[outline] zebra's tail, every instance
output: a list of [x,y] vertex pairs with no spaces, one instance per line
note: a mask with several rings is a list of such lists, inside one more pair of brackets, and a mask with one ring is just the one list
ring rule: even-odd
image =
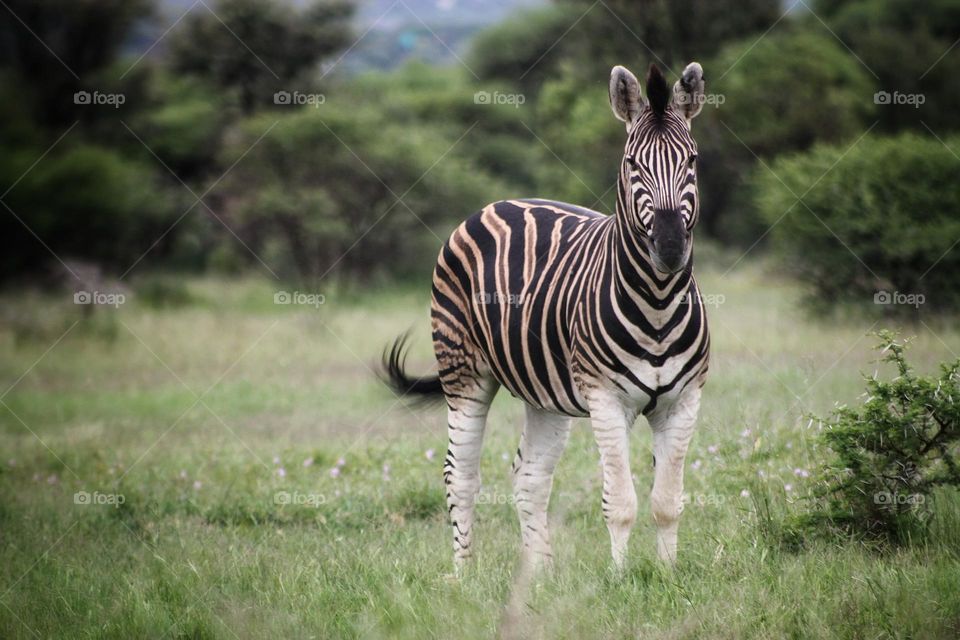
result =
[[384,349],[380,370],[378,374],[385,385],[401,398],[409,398],[416,403],[430,403],[442,400],[444,396],[439,375],[418,377],[408,375],[405,371],[406,350],[409,334],[403,334],[396,339],[392,346]]

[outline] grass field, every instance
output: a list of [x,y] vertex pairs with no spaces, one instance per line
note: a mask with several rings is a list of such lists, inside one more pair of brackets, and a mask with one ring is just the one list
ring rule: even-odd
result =
[[[891,325],[860,317],[814,320],[797,309],[798,290],[755,263],[743,263],[724,278],[720,266],[700,268],[701,287],[717,304],[710,312],[713,346],[711,371],[687,467],[689,502],[681,524],[679,566],[671,573],[655,562],[653,529],[645,499],[651,483],[650,434],[642,421],[633,432],[632,459],[642,509],[623,576],[610,569],[608,536],[601,516],[598,456],[586,421],[578,421],[557,475],[551,514],[557,566],[554,574],[529,585],[514,579],[520,534],[511,499],[509,464],[518,440],[523,407],[507,395],[499,396],[487,428],[475,566],[460,582],[451,580],[451,542],[445,514],[441,467],[446,437],[443,409],[412,411],[386,394],[371,371],[385,342],[413,325],[416,345],[410,364],[425,371],[430,365],[428,289],[355,293],[332,290],[320,306],[274,305],[274,282],[189,280],[190,301],[168,309],[146,305],[134,295],[118,309],[104,308],[84,319],[69,299],[11,292],[0,299],[0,451],[0,638],[363,638],[614,637],[687,638],[956,638],[960,633],[960,504],[954,495],[938,494],[931,535],[905,549],[878,554],[853,544],[812,543],[804,552],[781,551],[764,536],[753,505],[756,495],[768,495],[777,514],[798,508],[796,498],[815,477],[820,458],[807,412],[826,414],[836,402],[853,402],[864,388],[859,373],[876,371],[869,330]],[[917,337],[908,357],[925,371],[960,352],[960,331],[943,318],[905,328]]]

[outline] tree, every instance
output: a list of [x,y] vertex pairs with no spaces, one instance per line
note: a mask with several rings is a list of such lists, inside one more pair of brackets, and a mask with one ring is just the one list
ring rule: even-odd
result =
[[657,62],[680,70],[688,61],[713,55],[725,42],[764,32],[781,16],[781,2],[776,0],[610,0],[597,4],[590,0],[559,0],[559,5],[568,7],[573,16],[583,16],[571,32],[579,50],[577,59],[588,73],[607,72],[615,64],[635,65],[639,62]]
[[699,168],[702,220],[712,234],[750,246],[760,237],[766,227],[751,204],[748,180],[753,172],[762,173],[767,170],[757,164],[757,157],[768,163],[774,156],[808,149],[817,142],[834,143],[855,139],[869,128],[874,110],[873,97],[874,88],[868,71],[827,32],[804,29],[799,25],[786,25],[758,41],[746,40],[728,44],[711,60],[705,63],[707,90],[717,100],[706,105],[694,125],[700,153]]
[[[955,0],[933,0],[918,3],[907,0],[820,0],[815,7],[841,39],[850,46],[876,77],[874,90],[886,92],[892,98],[877,109],[878,130],[891,132],[913,129],[926,133],[928,127],[941,134],[959,128],[954,108],[960,99],[960,80],[955,71],[960,63],[960,50],[955,46],[960,33],[960,3]],[[896,95],[905,96],[899,103]]]
[[306,71],[315,67],[321,60],[344,47],[350,39],[349,21],[355,6],[347,0],[323,0],[297,10],[289,0],[278,2],[267,0],[219,0],[208,10],[195,10],[171,39],[171,52],[173,69],[209,79],[213,84],[234,94],[244,112],[249,114],[258,107],[272,104],[274,93],[282,90],[291,92],[299,88],[291,85]]
[[76,121],[77,108],[73,101],[74,94],[100,70],[113,61],[135,22],[153,14],[153,0],[98,0],[94,2],[78,2],[74,0],[7,0],[3,12],[8,14],[0,21],[0,68],[6,69],[24,90],[19,99],[27,99],[41,124],[57,126]]

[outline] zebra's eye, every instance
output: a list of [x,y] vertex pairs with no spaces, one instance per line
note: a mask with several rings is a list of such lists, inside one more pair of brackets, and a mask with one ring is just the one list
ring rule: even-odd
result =
[[697,154],[692,154],[689,158],[687,162],[687,165],[688,169],[694,169],[697,158]]

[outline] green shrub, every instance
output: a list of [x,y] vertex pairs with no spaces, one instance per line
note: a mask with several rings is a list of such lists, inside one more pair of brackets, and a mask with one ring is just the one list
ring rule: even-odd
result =
[[[0,219],[1,274],[6,278],[19,273],[39,270],[48,265],[58,265],[56,256],[83,259],[121,273],[137,261],[171,226],[183,210],[181,189],[170,187],[150,163],[133,161],[112,150],[96,145],[78,144],[68,148],[56,148],[31,170],[30,165],[43,153],[42,149],[17,149],[0,159],[0,183],[14,185],[3,201],[9,209]],[[162,254],[162,243],[150,256]]]
[[887,311],[912,311],[922,304],[924,308],[955,309],[960,303],[960,281],[954,276],[960,266],[960,252],[950,251],[960,234],[960,189],[956,180],[960,161],[946,145],[960,149],[960,143],[907,134],[889,138],[865,138],[855,146],[820,146],[804,154],[781,158],[772,165],[772,171],[758,170],[755,185],[756,205],[770,226],[774,250],[797,275],[812,287],[810,300],[824,306],[838,302],[875,303]]
[[918,376],[903,357],[906,344],[889,331],[879,332],[882,360],[895,365],[897,376],[889,381],[867,376],[866,400],[858,407],[842,407],[824,422],[820,438],[833,454],[825,466],[823,482],[813,495],[812,510],[798,518],[801,528],[904,543],[911,534],[922,530],[935,505],[931,499],[933,490],[940,486],[960,487],[960,469],[957,458],[960,453],[960,360],[942,365],[939,376]]

